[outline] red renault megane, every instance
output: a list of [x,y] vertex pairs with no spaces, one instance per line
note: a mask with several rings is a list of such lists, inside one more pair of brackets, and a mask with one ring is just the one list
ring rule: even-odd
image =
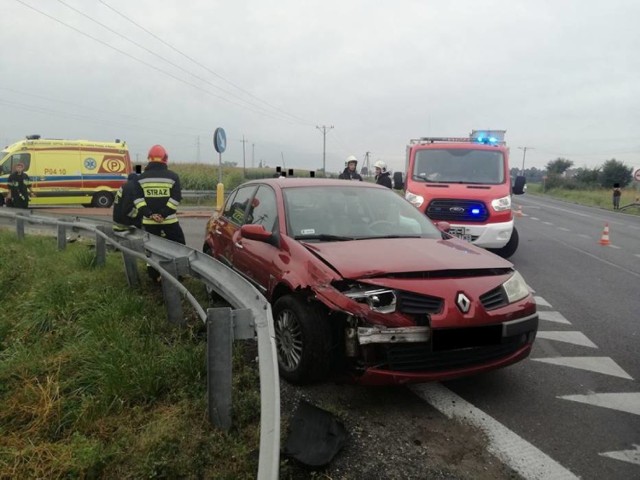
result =
[[368,183],[308,178],[274,178],[247,182],[231,192],[221,212],[208,221],[204,251],[233,268],[260,289],[272,304],[280,375],[292,383],[314,382],[336,374],[364,384],[388,384],[450,379],[495,369],[520,361],[530,353],[539,322],[535,303],[526,283],[509,261],[445,233],[414,207],[390,189]]

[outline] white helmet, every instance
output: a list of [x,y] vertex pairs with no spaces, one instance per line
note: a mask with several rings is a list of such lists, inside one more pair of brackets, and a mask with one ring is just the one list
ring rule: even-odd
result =
[[387,166],[385,162],[381,160],[379,160],[375,162],[374,167],[376,168],[380,168],[382,172],[386,172],[387,168]]
[[357,158],[353,155],[351,155],[347,157],[346,161],[346,165],[347,165],[352,162],[356,163],[357,165]]

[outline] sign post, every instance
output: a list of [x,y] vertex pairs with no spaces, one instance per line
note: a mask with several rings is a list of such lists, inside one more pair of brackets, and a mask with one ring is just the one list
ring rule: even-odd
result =
[[218,182],[216,190],[216,208],[221,211],[224,201],[224,186],[222,182],[222,154],[226,149],[227,144],[226,135],[224,129],[218,126],[214,132],[213,139],[214,148],[218,152],[219,156]]

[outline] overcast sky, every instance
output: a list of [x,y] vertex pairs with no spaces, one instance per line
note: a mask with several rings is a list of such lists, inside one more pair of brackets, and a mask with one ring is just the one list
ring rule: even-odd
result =
[[465,136],[474,128],[506,129],[512,166],[522,167],[523,147],[527,147],[525,166],[542,168],[557,156],[571,159],[577,167],[594,167],[613,157],[631,166],[640,166],[640,0],[467,0],[463,1],[285,0],[0,0],[0,142],[3,146],[35,133],[52,138],[104,140],[125,139],[134,158],[143,161],[150,146],[159,142],[168,149],[171,161],[219,162],[211,141],[215,127],[225,128],[229,146],[221,159],[243,163],[243,134],[246,140],[246,167],[260,163],[308,169],[322,168],[323,134],[316,126],[333,126],[326,134],[326,162],[328,171],[342,170],[347,155],[386,161],[392,170],[403,170],[407,140],[422,136]]

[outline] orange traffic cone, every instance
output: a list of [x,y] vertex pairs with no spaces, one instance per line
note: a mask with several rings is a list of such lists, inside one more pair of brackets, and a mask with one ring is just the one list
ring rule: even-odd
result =
[[605,223],[604,229],[601,238],[599,242],[601,245],[606,246],[610,245],[609,232],[609,228],[608,223]]
[[522,208],[521,204],[520,206],[519,204],[518,209],[516,212],[516,216],[519,217],[523,217]]

